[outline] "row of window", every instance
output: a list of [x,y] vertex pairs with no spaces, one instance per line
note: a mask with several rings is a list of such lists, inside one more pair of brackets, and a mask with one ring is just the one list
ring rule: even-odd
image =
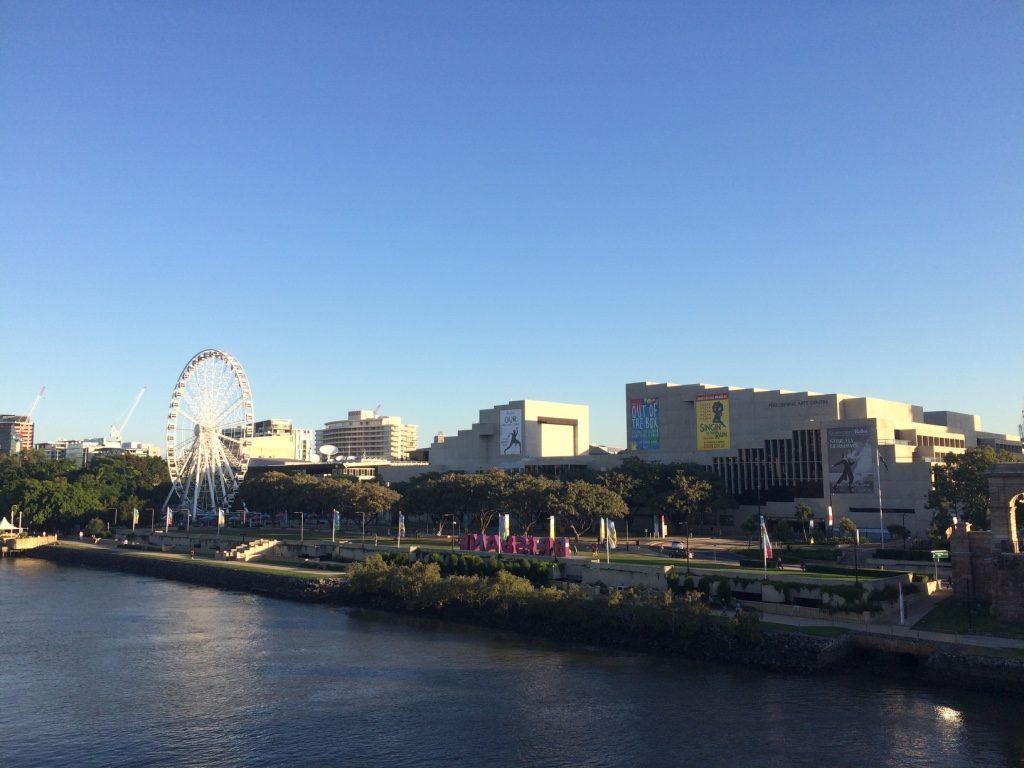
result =
[[822,498],[824,492],[820,430],[794,430],[791,438],[766,440],[764,448],[738,449],[736,457],[714,457],[711,470],[725,481],[728,491],[742,503],[755,503],[759,500],[788,500],[795,497]]
[[932,446],[962,448],[966,448],[966,441],[963,439],[921,435],[917,435],[917,445],[920,447]]

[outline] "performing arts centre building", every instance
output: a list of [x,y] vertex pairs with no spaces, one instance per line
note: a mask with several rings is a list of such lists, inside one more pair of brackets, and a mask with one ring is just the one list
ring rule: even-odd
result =
[[849,516],[865,534],[877,541],[881,515],[884,526],[902,524],[915,535],[923,535],[931,521],[931,511],[925,508],[932,481],[932,466],[950,456],[981,445],[1020,454],[1022,441],[1016,436],[983,432],[978,416],[947,411],[926,411],[917,405],[865,397],[695,384],[682,385],[644,382],[626,384],[628,450],[619,456],[634,455],[649,461],[698,463],[721,477],[740,505],[737,524],[759,510],[767,516],[792,520],[796,503],[810,506],[818,523]]

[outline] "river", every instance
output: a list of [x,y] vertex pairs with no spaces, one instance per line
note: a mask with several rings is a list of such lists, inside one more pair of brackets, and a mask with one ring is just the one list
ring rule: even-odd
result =
[[64,566],[24,558],[0,560],[0,764],[7,766],[447,766],[769,766],[1024,766],[1024,701],[922,687],[859,673],[807,678],[534,641],[524,637],[387,614],[282,601],[130,575]]

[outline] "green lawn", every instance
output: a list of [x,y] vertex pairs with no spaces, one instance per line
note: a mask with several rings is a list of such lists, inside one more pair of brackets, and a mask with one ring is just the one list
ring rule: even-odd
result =
[[950,597],[940,603],[923,618],[914,625],[914,629],[956,634],[974,634],[1024,638],[1024,622],[999,622],[990,614],[987,603]]

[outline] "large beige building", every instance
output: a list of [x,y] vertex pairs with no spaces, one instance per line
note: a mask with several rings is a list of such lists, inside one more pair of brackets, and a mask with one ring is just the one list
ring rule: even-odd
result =
[[628,453],[647,460],[689,462],[703,465],[722,477],[742,507],[737,522],[759,509],[770,516],[792,519],[796,502],[809,505],[818,521],[826,520],[831,506],[834,522],[845,515],[877,539],[881,507],[883,525],[902,524],[918,535],[925,531],[932,517],[925,505],[932,482],[932,466],[948,455],[983,445],[1020,453],[1022,441],[1016,436],[983,432],[978,416],[944,411],[926,411],[918,405],[849,395],[740,388],[701,384],[682,385],[641,382],[626,385],[626,420]]
[[418,429],[416,425],[402,424],[401,417],[376,415],[372,410],[349,411],[347,419],[329,422],[316,433],[316,449],[329,444],[337,449],[337,456],[343,457],[387,459],[391,461],[407,461],[410,452],[416,449],[417,433]]
[[455,437],[438,436],[429,448],[430,471],[460,471],[475,472],[490,468],[518,469],[544,458],[585,456],[589,450],[589,406],[531,400],[517,400],[480,411],[478,421],[469,429],[459,431]]
[[314,454],[312,430],[294,428],[290,419],[268,419],[254,423],[252,444],[250,451],[250,458],[285,459],[303,461],[312,461]]

